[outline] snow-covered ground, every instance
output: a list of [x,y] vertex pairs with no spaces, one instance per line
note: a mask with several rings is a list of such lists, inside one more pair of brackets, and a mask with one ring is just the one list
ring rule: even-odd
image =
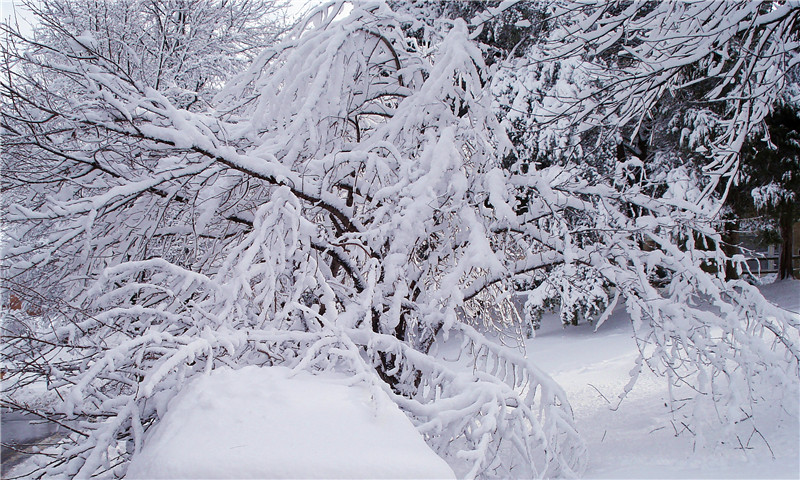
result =
[[[578,430],[585,438],[590,454],[586,478],[798,478],[800,474],[800,410],[797,399],[788,414],[768,406],[760,412],[766,417],[760,430],[770,447],[757,434],[752,437],[748,446],[744,437],[744,450],[737,444],[713,445],[713,439],[707,438],[705,447],[696,446],[695,437],[673,418],[667,406],[667,389],[665,381],[645,369],[631,393],[614,411],[610,407],[619,404],[618,396],[629,379],[628,373],[634,365],[636,350],[628,317],[620,307],[595,333],[593,326],[587,324],[562,329],[557,318],[545,318],[535,338],[528,341],[526,346],[529,358],[555,378],[567,392],[575,413]],[[795,312],[800,312],[800,281],[785,281],[760,287],[768,300]]]

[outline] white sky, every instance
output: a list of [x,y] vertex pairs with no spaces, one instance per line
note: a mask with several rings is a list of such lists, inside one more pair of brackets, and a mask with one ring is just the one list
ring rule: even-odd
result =
[[299,15],[309,10],[309,9],[324,3],[323,0],[290,0],[290,4],[289,9],[291,15]]
[[[20,24],[24,33],[31,33],[31,27],[32,15],[22,4],[19,0],[0,0],[0,19],[4,22],[13,22],[15,17]],[[308,11],[312,7],[322,4],[325,0],[290,0],[289,11],[291,15],[296,16]]]
[[32,15],[18,0],[0,0],[0,19],[4,22],[13,23],[15,17],[17,20],[21,28],[22,32],[26,34],[31,33],[32,29],[31,27]]

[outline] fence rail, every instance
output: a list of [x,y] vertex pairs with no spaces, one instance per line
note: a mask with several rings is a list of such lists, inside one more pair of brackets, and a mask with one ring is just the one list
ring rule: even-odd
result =
[[[747,258],[746,261],[748,267],[752,274],[761,276],[773,273],[777,273],[778,269],[779,255],[771,255],[769,256],[763,256]],[[800,269],[800,255],[792,255],[792,265],[796,275]]]

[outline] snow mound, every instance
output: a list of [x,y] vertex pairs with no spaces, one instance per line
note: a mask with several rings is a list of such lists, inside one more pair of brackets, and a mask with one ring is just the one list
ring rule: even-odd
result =
[[149,436],[141,452],[132,459],[127,478],[456,478],[449,466],[429,448],[409,420],[383,392],[363,385],[346,385],[345,377],[333,374],[315,375],[305,372],[294,372],[284,367],[250,367],[238,369],[223,368],[192,381],[170,402],[164,417]]

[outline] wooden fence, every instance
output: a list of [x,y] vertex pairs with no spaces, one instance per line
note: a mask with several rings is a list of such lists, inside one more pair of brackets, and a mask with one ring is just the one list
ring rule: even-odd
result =
[[[752,274],[761,276],[777,272],[778,263],[780,257],[776,255],[763,256],[747,258],[746,262]],[[794,255],[792,258],[794,271],[796,277],[800,272],[800,255]]]

